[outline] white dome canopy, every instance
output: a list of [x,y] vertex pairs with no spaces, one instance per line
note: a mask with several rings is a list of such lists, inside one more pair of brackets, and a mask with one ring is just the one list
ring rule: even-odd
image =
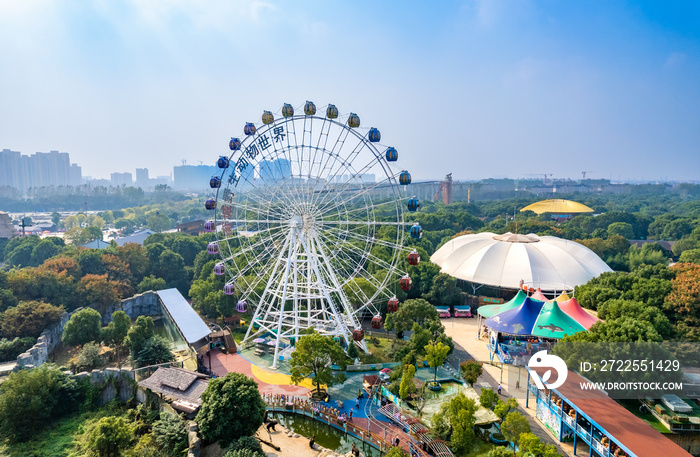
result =
[[431,261],[441,267],[441,271],[456,278],[476,283],[507,288],[518,288],[521,280],[533,287],[539,287],[544,290],[560,290],[584,284],[603,273],[612,271],[607,264],[592,251],[579,243],[551,236],[524,235],[508,233],[499,235],[489,232],[465,235],[452,239],[436,251],[431,257]]

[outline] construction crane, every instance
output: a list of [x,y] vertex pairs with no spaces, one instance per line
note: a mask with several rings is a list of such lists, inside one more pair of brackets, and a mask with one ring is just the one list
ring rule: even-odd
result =
[[446,174],[445,181],[441,181],[439,187],[434,196],[433,200],[437,201],[439,195],[442,194],[442,200],[445,205],[449,205],[452,201],[452,173]]
[[582,174],[582,179],[585,179],[587,174],[593,173],[593,171],[583,171],[581,172]]

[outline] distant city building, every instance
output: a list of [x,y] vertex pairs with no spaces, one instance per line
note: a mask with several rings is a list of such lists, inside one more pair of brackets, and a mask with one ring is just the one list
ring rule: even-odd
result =
[[17,231],[15,227],[12,223],[11,219],[8,213],[4,212],[0,212],[0,239],[5,239],[12,238],[18,235]]
[[24,192],[31,188],[69,186],[73,184],[72,179],[70,159],[69,154],[64,152],[52,151],[46,153],[37,152],[30,156],[24,156],[20,152],[4,149],[0,153],[0,187],[5,186],[11,187]]
[[76,164],[71,164],[69,169],[70,179],[70,185],[75,186],[80,186],[82,183],[82,171],[81,167]]
[[259,163],[259,175],[262,180],[268,182],[272,182],[287,178],[291,176],[291,164],[289,160],[285,159],[278,159],[273,161],[266,161],[264,160]]
[[150,187],[148,168],[136,168],[136,181],[135,186],[144,188],[146,187]]
[[212,176],[221,174],[221,170],[215,166],[200,165],[196,166],[187,165],[173,167],[173,187],[177,189],[197,190],[208,189],[209,187],[209,181]]
[[118,173],[120,172],[116,172],[111,174],[111,185],[115,187],[119,187],[123,185],[128,187],[133,185],[132,174],[128,172]]

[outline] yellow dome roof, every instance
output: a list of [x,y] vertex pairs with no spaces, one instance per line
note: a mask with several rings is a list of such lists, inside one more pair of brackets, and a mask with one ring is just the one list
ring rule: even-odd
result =
[[593,212],[594,210],[587,206],[573,201],[560,199],[550,199],[538,202],[537,202],[527,206],[519,211],[532,211],[538,214],[548,213],[563,214],[573,214]]

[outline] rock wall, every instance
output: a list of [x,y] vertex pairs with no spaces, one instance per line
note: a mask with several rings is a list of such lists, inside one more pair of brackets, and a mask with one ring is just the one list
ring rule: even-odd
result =
[[47,361],[49,355],[60,341],[62,336],[64,327],[72,315],[77,310],[72,313],[65,313],[59,322],[53,326],[44,330],[33,347],[18,356],[17,361],[16,369],[38,367]]
[[157,294],[153,291],[148,291],[141,294],[138,294],[114,304],[108,308],[102,317],[102,323],[105,327],[112,319],[112,312],[119,310],[124,311],[132,320],[140,316],[161,316],[161,307],[159,303]]
[[[17,358],[17,364],[15,369],[38,367],[48,360],[49,355],[60,341],[62,336],[64,327],[72,315],[82,307],[70,313],[65,313],[60,322],[44,330],[34,346]],[[120,301],[111,306],[102,317],[102,325],[105,326],[112,320],[111,314],[117,310],[123,310],[132,320],[142,315],[147,316],[161,316],[161,307],[159,303],[157,294],[153,291],[149,291]]]
[[99,404],[104,405],[115,399],[119,399],[122,402],[127,402],[135,395],[136,391],[135,375],[134,371],[128,369],[108,368],[101,370],[94,370],[91,372],[83,372],[73,375],[75,380],[89,379],[91,385],[96,388],[101,390]]

